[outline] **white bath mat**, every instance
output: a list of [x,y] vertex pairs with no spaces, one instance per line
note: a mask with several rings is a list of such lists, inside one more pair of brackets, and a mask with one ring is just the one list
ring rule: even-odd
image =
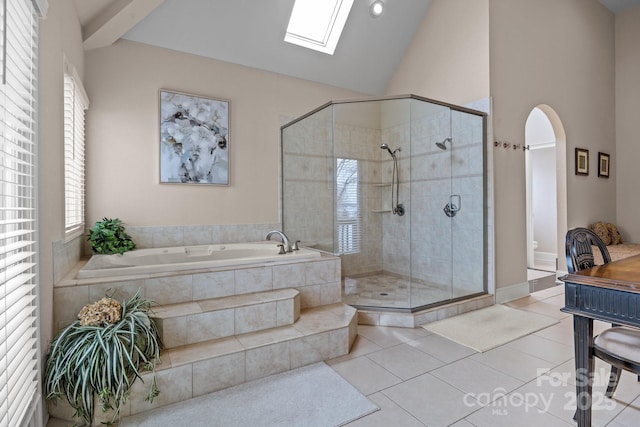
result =
[[170,426],[207,427],[219,426],[250,427],[291,427],[295,426],[314,427],[332,427],[341,426],[378,410],[376,406],[332,369],[322,362],[243,384],[156,410],[124,418],[120,423],[120,427],[147,427]]
[[502,305],[495,305],[490,307],[470,312],[424,325],[423,328],[455,342],[471,348],[480,352],[484,352],[557,323],[558,319],[536,313],[515,309]]

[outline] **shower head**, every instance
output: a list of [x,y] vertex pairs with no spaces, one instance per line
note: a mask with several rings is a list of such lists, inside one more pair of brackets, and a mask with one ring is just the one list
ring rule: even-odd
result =
[[439,149],[443,150],[447,150],[446,143],[447,142],[452,142],[452,140],[451,138],[447,138],[440,142],[436,142],[435,144]]
[[388,145],[389,144],[384,143],[380,145],[380,148],[384,150],[386,149],[393,158],[395,158],[395,156],[394,152],[391,151]]

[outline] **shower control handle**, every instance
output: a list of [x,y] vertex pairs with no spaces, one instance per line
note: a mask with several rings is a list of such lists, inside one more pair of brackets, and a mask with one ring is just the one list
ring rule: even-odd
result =
[[[443,210],[448,217],[454,217],[461,208],[461,196],[458,194],[451,194],[449,200],[449,204],[448,202],[445,206]],[[457,200],[457,205],[455,202],[456,198]]]

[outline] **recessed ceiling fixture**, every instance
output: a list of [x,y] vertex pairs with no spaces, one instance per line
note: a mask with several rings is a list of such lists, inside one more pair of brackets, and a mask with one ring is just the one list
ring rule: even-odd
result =
[[294,5],[284,40],[291,43],[332,55],[334,52],[352,6],[354,0],[296,0]]
[[375,0],[371,2],[370,7],[370,14],[373,18],[377,18],[381,16],[383,14],[384,10],[384,2],[381,0]]

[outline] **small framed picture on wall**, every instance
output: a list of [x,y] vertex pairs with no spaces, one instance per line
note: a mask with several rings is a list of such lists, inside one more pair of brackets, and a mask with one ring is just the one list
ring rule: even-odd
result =
[[585,149],[579,148],[575,148],[575,175],[589,175],[589,151]]
[[610,169],[610,155],[605,153],[599,152],[598,155],[598,177],[608,178],[609,177]]

